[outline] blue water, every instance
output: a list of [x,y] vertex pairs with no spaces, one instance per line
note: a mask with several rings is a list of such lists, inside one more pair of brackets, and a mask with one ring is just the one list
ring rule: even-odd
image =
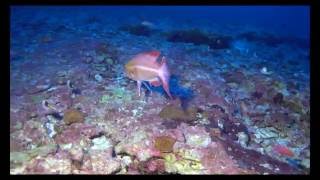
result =
[[[167,131],[162,125],[166,119],[159,118],[159,111],[168,107],[181,108],[180,115],[196,109],[197,118],[208,116],[207,119],[186,121],[180,119],[167,122],[169,128],[176,128],[182,121],[191,126],[202,126],[208,131],[220,129],[222,138],[212,140],[228,148],[231,142],[234,148],[243,148],[237,152],[246,152],[248,158],[235,151],[226,151],[245,167],[255,167],[259,174],[266,173],[308,173],[310,167],[309,136],[310,119],[309,115],[310,81],[310,7],[306,6],[11,6],[10,13],[10,87],[11,113],[10,126],[12,142],[11,152],[23,152],[44,144],[61,143],[51,135],[55,131],[49,127],[71,130],[69,125],[64,123],[66,110],[72,108],[84,113],[87,118],[82,124],[92,124],[99,128],[103,126],[96,121],[113,124],[112,128],[119,128],[110,132],[93,135],[88,141],[107,134],[118,141],[127,140],[123,135],[138,128]],[[168,92],[164,91],[164,84],[153,86],[150,79],[142,78],[141,97],[137,96],[137,84],[134,79],[130,79],[125,65],[137,54],[156,50],[166,57],[170,75],[167,83],[173,99],[169,99]],[[272,127],[278,133],[276,137],[258,138],[260,130]],[[289,148],[292,152],[277,152],[272,147],[278,143]],[[238,131],[250,136],[248,142],[239,142]],[[22,174],[42,171],[29,164]],[[35,126],[33,121],[38,122],[41,130],[30,133],[30,126]],[[260,153],[257,163],[250,158],[258,156],[250,150]],[[19,171],[17,164],[11,162],[13,171]],[[20,137],[28,137],[32,142],[25,143]],[[112,159],[120,155],[113,151]],[[212,170],[208,173],[228,172]],[[280,169],[270,168],[269,164]],[[62,136],[60,131],[57,136]],[[188,145],[198,151],[195,147]]]
[[[100,16],[103,18],[113,17],[120,20],[143,18],[149,21],[161,21],[161,19],[172,18],[175,20],[192,18],[195,21],[207,20],[212,23],[216,23],[227,24],[232,23],[246,25],[248,24],[275,31],[280,34],[297,36],[298,37],[309,38],[310,30],[310,8],[307,6],[110,6],[102,7],[104,6],[76,7],[65,7],[61,6],[55,7],[44,7],[39,6],[35,7],[12,7],[12,17],[16,17],[15,13],[24,12],[23,16],[31,21],[36,20],[39,15],[39,18],[52,14],[54,16],[65,16],[68,18],[75,18],[70,16],[74,16],[80,15],[85,16],[93,15]],[[70,14],[69,16],[61,14],[62,13]]]

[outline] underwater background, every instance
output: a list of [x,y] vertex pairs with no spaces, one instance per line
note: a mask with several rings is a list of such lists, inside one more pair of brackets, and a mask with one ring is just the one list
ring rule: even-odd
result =
[[[308,6],[11,6],[10,13],[10,174],[308,174],[310,170],[310,53],[310,19]],[[138,93],[139,82],[142,83],[140,97]],[[131,73],[129,66],[135,68]],[[168,77],[164,78],[164,73],[168,73]]]

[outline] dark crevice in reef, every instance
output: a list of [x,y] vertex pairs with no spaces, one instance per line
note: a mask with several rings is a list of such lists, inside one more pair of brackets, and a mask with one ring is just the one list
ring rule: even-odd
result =
[[220,35],[216,34],[208,33],[203,32],[197,29],[193,29],[191,30],[178,30],[165,33],[167,41],[172,42],[177,42],[192,43],[195,45],[199,45],[204,44],[202,45],[207,45],[212,49],[223,49],[230,48],[230,46],[232,38],[229,36]]
[[275,47],[282,44],[289,44],[302,48],[309,48],[309,40],[301,38],[286,36],[288,37],[282,37],[276,36],[272,34],[268,33],[247,32],[246,32],[244,33],[242,33],[237,36],[238,39],[244,39],[250,41],[263,43],[264,44],[273,47]]
[[99,138],[100,137],[105,135],[105,133],[103,132],[99,132],[99,133],[89,137],[91,139]]
[[134,35],[141,36],[145,36],[149,37],[150,36],[154,33],[156,32],[156,30],[144,25],[124,25],[119,28],[120,31],[124,31]]

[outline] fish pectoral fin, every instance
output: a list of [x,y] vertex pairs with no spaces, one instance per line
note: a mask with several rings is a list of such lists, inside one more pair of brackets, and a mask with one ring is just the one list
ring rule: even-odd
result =
[[138,94],[140,97],[141,93],[141,81],[137,81],[137,86]]
[[167,82],[163,82],[163,88],[171,100],[172,99],[173,99],[169,89],[169,84]]

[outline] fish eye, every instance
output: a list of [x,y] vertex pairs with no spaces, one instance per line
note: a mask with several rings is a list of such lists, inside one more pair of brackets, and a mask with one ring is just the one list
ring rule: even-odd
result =
[[136,74],[136,69],[134,68],[130,70],[129,73],[130,76],[134,76],[135,72]]

